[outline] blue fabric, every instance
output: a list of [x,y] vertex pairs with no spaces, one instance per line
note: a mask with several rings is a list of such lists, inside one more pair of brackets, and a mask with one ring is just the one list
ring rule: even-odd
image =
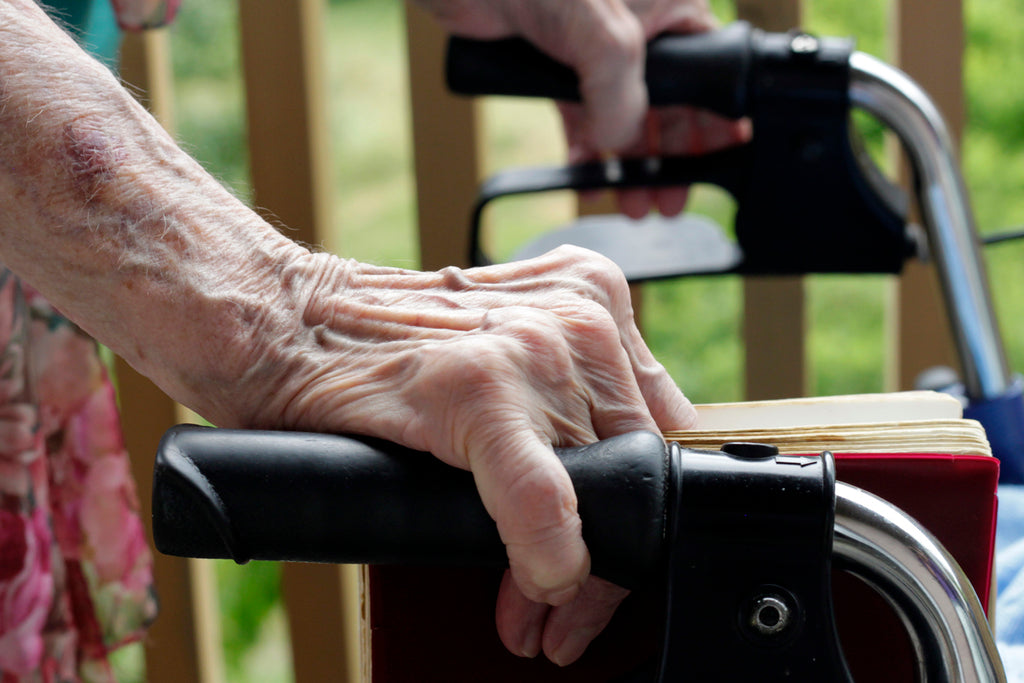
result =
[[45,5],[52,15],[64,24],[70,27],[82,46],[94,56],[103,61],[112,68],[116,67],[120,40],[120,34],[111,3],[107,0],[48,0]]
[[1007,676],[1007,680],[1024,683],[1024,485],[1000,485],[999,490],[999,508],[996,537],[996,582],[995,635]]

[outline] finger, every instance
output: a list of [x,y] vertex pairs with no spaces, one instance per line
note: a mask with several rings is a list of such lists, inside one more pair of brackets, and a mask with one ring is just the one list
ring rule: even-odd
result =
[[679,186],[677,187],[667,187],[658,189],[655,193],[655,203],[660,214],[669,218],[677,216],[684,210],[688,202],[690,194],[690,190],[689,186]]
[[590,146],[606,152],[619,150],[631,144],[639,137],[644,114],[647,107],[647,93],[643,78],[645,49],[644,33],[639,20],[620,0],[609,0],[602,3],[587,3],[586,7],[595,11],[591,14],[579,17],[568,34],[569,45],[564,49],[567,63],[577,72],[584,109],[585,129]]
[[[598,150],[589,145],[585,130],[584,112],[582,106],[570,103],[558,102],[556,106],[561,118],[563,129],[567,144],[567,160],[569,164],[578,164],[597,160],[601,158]],[[603,194],[603,190],[587,190],[578,192],[580,200],[586,203],[594,203],[599,202]]]
[[[617,317],[603,305],[578,305],[573,322],[567,326],[571,344],[579,353],[581,374],[589,387],[591,419],[596,438],[603,439],[638,430],[657,431],[658,425],[652,416],[638,382],[633,361],[623,344],[623,336],[619,326],[623,316]],[[617,297],[611,296],[610,302],[617,301]],[[609,303],[610,308],[621,304]],[[632,321],[627,319],[626,324],[632,325]]]
[[[658,111],[659,132],[658,132],[661,154],[668,156],[690,154],[696,153],[694,137],[694,124],[695,110],[688,107],[665,107]],[[688,198],[688,186],[659,188],[655,193],[655,202],[661,215],[674,216],[679,214],[685,206]]]
[[[642,396],[642,401],[660,429],[686,429],[696,421],[696,412],[671,377],[650,351],[635,322],[628,285],[620,270],[607,258],[579,248],[563,246],[529,262],[519,262],[515,276],[530,279],[529,267],[543,274],[568,268],[582,281],[591,284],[584,295],[601,306],[600,311],[575,303],[563,313],[586,323],[577,327],[583,334],[576,336],[572,342],[586,349],[578,355],[584,359],[593,359],[591,379],[613,366],[608,349],[623,348],[628,359],[621,364],[629,368]],[[622,389],[620,385],[601,394],[602,400],[612,402]],[[609,436],[608,430],[600,429],[601,438]],[[612,319],[601,322],[600,312]],[[608,339],[602,334],[612,334],[618,339]],[[592,406],[602,402],[592,400]]]
[[709,153],[745,142],[750,138],[751,130],[749,119],[731,120],[717,115],[711,112],[698,110],[695,133],[701,142],[700,153]]
[[[592,421],[597,438],[603,439],[637,430],[660,431],[689,428],[696,419],[695,409],[666,371],[644,344],[637,331],[634,337],[633,333],[622,334],[621,361],[612,357],[607,350],[601,357],[607,376],[604,380],[607,384],[592,404]],[[622,370],[615,374],[612,365]],[[632,345],[637,347],[630,350],[626,345]],[[596,387],[600,383],[594,379],[593,383]]]
[[[586,134],[585,112],[581,106],[572,104],[559,104],[558,108],[562,118],[563,127],[568,145],[568,163],[578,163],[597,160],[602,158],[599,150],[592,146]],[[653,204],[653,192],[644,188],[616,191],[616,200],[620,212],[636,221],[648,215]],[[648,155],[649,147],[646,134],[637,138],[635,142],[620,153],[626,157]],[[603,194],[599,191],[580,192],[580,199],[585,202],[597,202]]]
[[593,640],[608,624],[618,606],[627,596],[629,591],[593,575],[587,581],[578,597],[570,603],[551,609],[547,616],[542,638],[543,651],[549,659],[560,666],[565,666],[577,660]]
[[[646,188],[632,188],[616,192],[619,210],[624,214],[635,220],[641,219],[648,215],[654,202],[655,193],[652,189]],[[621,152],[621,156],[625,158],[642,158],[658,154],[657,143],[657,132],[656,113],[650,112],[645,118],[642,136],[631,145]]]
[[[571,280],[588,284],[578,292],[601,306],[601,310],[583,307],[577,299],[572,299],[561,309],[562,315],[582,321],[585,312],[590,311],[586,323],[570,328],[581,330],[572,343],[591,346],[577,356],[583,359],[592,359],[591,376],[600,376],[603,368],[611,368],[607,348],[624,348],[627,358],[621,365],[629,368],[643,398],[636,403],[644,404],[660,429],[686,429],[697,419],[693,407],[646,345],[634,321],[628,287],[623,276],[608,259],[577,247],[564,246],[533,259],[466,271],[466,275],[477,287],[487,285],[507,296],[514,293],[532,296],[538,289],[571,273]],[[622,385],[615,385],[603,392],[602,400],[613,400]],[[599,317],[602,309],[612,319],[602,322]],[[515,319],[523,323],[526,313],[515,313]],[[593,422],[602,424],[604,417],[592,417]],[[542,321],[531,321],[530,328],[537,328]],[[611,429],[600,429],[603,439]],[[619,432],[630,431],[619,423]]]
[[544,603],[537,603],[526,598],[513,579],[510,572],[506,571],[501,582],[496,605],[496,623],[499,636],[506,649],[519,656],[530,658],[536,657],[541,651],[544,626],[551,607]]
[[528,307],[488,309],[477,332],[452,343],[421,347],[419,365],[423,374],[418,380],[431,390],[417,392],[412,398],[423,414],[438,416],[443,436],[432,443],[427,433],[427,450],[449,463],[470,469],[482,502],[495,523],[506,548],[513,577],[527,596],[536,601],[557,604],[572,600],[589,571],[589,555],[583,542],[575,492],[566,470],[553,451],[552,444],[576,444],[594,440],[585,393],[576,376],[573,352],[561,330],[562,324],[556,315]]
[[[711,153],[746,141],[750,135],[750,125],[748,120],[734,121],[705,110],[688,107],[666,107],[659,110],[661,150],[664,155],[698,155]],[[667,216],[677,215],[685,206],[688,195],[688,189],[678,187],[658,189],[656,200],[659,212]]]
[[[659,123],[658,140],[652,153],[664,156],[698,154],[727,146],[724,140],[712,147],[710,139],[701,139],[704,135],[722,137],[721,127],[712,126],[709,130],[702,129],[694,122],[697,115],[693,109],[682,107],[663,107],[654,113]],[[661,12],[652,12],[645,15],[644,27],[647,35],[655,35],[667,31],[684,34],[701,33],[715,28],[719,25],[707,2],[700,0],[686,2],[660,3]],[[658,188],[653,194],[653,202],[660,214],[670,217],[675,216],[682,212],[689,198],[689,188],[685,186]]]
[[623,214],[634,220],[640,220],[644,218],[649,214],[652,203],[651,198],[652,194],[650,190],[639,188],[632,188],[634,189],[622,190],[616,193],[619,211]]
[[588,144],[585,128],[584,112],[581,105],[572,103],[556,102],[556,108],[560,116],[567,145],[567,154],[569,163],[579,163],[599,158],[598,151]]
[[705,32],[718,27],[719,23],[706,0],[688,0],[684,2],[669,0],[654,3],[652,8],[650,0],[626,0],[629,6],[639,13],[647,36],[653,36],[666,32],[686,34]]
[[494,520],[507,551],[511,574],[521,591],[533,601],[556,605],[573,600],[589,571],[590,558],[583,541],[575,493],[568,475],[550,447],[541,442],[530,424],[522,424],[519,429],[508,429],[505,436],[494,442],[496,453],[470,453],[470,464],[482,502]]
[[617,402],[613,405],[605,405],[595,408],[592,419],[598,439],[605,439],[636,431],[650,431],[657,432],[661,429],[656,420],[654,420],[642,394],[637,388],[635,381],[632,383],[635,396],[633,400]]
[[639,136],[642,119],[647,107],[647,91],[643,79],[645,44],[643,29],[638,18],[619,0],[595,0],[587,2],[552,3],[547,12],[528,12],[529,3],[511,3],[512,24],[517,26],[520,34],[550,56],[570,67],[577,74],[583,113],[581,131],[588,147],[603,153],[620,149],[630,144]]
[[629,356],[632,369],[644,401],[653,419],[661,431],[689,429],[696,423],[697,415],[695,408],[663,366],[653,355],[635,324],[622,327],[623,346]]
[[[601,373],[610,374],[615,367],[628,367],[628,382],[635,381],[642,399],[630,399],[626,402],[644,406],[660,429],[686,429],[696,421],[696,412],[664,367],[656,359],[640,333],[634,317],[628,285],[622,273],[606,258],[592,253],[564,247],[545,256],[550,261],[572,258],[577,276],[595,286],[588,297],[600,304],[600,310],[612,318],[604,326],[596,309],[575,305],[573,317],[587,323],[578,328],[586,332],[572,340],[582,351],[580,355],[583,359],[592,359],[595,365],[591,366],[591,383],[600,386]],[[592,400],[592,406],[600,406],[606,403],[616,409],[616,398],[629,396],[629,388],[620,375],[618,382],[600,394],[600,400]],[[602,438],[613,435],[604,427],[606,416],[594,416],[595,429]],[[623,349],[626,359],[619,362],[609,349]],[[629,431],[623,422],[613,429]],[[633,412],[634,419],[643,420],[646,414],[638,416]],[[618,339],[607,339],[604,334],[614,335]],[[614,424],[610,418],[607,424]]]

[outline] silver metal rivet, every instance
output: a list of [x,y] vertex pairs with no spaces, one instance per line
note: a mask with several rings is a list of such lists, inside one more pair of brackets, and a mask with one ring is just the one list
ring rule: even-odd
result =
[[765,636],[773,636],[785,630],[789,624],[792,616],[791,609],[784,599],[773,595],[759,597],[754,603],[750,613],[749,624],[754,631]]
[[819,40],[815,37],[808,34],[798,34],[791,39],[790,48],[793,53],[804,54],[811,54],[817,52],[819,48]]

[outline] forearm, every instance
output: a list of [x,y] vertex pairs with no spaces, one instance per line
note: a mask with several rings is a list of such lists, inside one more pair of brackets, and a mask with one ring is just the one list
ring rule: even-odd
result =
[[0,8],[0,259],[39,289],[67,315],[177,397],[216,417],[217,408],[195,404],[200,395],[257,368],[237,354],[238,341],[252,338],[252,327],[266,324],[265,316],[300,316],[302,312],[288,309],[287,281],[281,268],[306,258],[306,252],[275,231],[230,194],[184,153],[105,68],[82,53],[69,37],[47,20],[31,0],[6,0]]

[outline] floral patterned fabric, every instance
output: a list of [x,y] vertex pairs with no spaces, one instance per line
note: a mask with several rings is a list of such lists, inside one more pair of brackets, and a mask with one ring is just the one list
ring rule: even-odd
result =
[[110,650],[139,638],[156,613],[150,556],[120,430],[114,392],[95,343],[25,284],[0,265],[0,683],[57,683],[114,681],[107,657]]
[[172,21],[180,5],[180,0],[111,0],[120,27],[124,30],[135,31],[161,27]]

